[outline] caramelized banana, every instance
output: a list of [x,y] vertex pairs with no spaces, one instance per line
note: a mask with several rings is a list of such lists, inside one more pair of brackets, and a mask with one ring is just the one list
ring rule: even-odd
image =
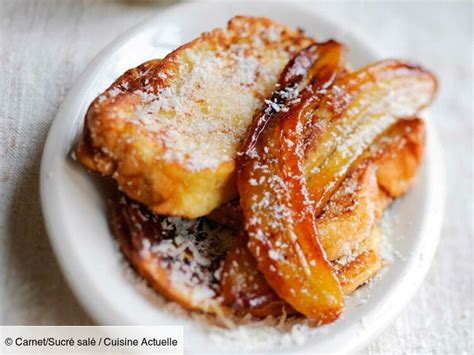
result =
[[401,118],[411,117],[431,102],[437,89],[437,83],[433,74],[418,66],[401,61],[387,60],[366,67],[338,79],[325,95],[313,116],[311,134],[311,147],[312,153],[306,152],[305,168],[307,183],[317,214],[321,212],[329,198],[365,150],[371,145],[375,138]]
[[341,288],[330,264],[318,240],[315,221],[315,214],[307,192],[303,169],[304,146],[303,129],[310,117],[308,113],[316,107],[328,88],[342,71],[344,63],[344,47],[333,40],[317,46],[317,55],[309,71],[315,73],[310,82],[297,99],[276,108],[272,103],[260,114],[255,117],[245,143],[239,162],[238,185],[249,249],[255,258],[258,268],[263,274],[270,287],[296,310],[311,319],[323,323],[328,323],[338,318],[342,310],[343,302]]
[[382,266],[382,260],[379,254],[380,233],[379,229],[375,226],[370,237],[367,242],[368,246],[351,260],[346,260],[334,263],[337,270],[337,276],[340,282],[342,288],[345,294],[350,294],[356,290],[359,287],[368,281],[379,271]]
[[387,130],[366,150],[355,167],[351,171],[331,197],[317,220],[320,241],[330,260],[334,260],[342,256],[370,234],[375,221],[379,219],[384,209],[389,205],[392,200],[408,190],[412,184],[422,159],[425,142],[425,130],[423,121],[418,118],[401,120]]
[[[371,237],[376,219],[380,214],[380,203],[379,190],[376,179],[376,168],[374,164],[360,164],[344,181],[325,208],[323,214],[315,220],[320,242],[329,260],[337,260],[353,254],[361,254],[361,250],[367,249],[366,243]],[[240,235],[238,244],[233,247],[225,259],[221,281],[221,293],[225,304],[243,313],[250,313],[255,316],[264,317],[270,315],[281,315],[283,310],[289,315],[296,312],[273,292],[263,276],[257,269],[255,259],[246,246],[245,237]],[[364,273],[357,274],[347,270],[342,287],[345,294],[345,284],[362,284],[359,280],[368,274]],[[345,269],[354,270],[352,266]],[[352,276],[357,279],[352,280]]]
[[[391,201],[406,192],[412,185],[423,156],[425,141],[425,129],[423,120],[419,118],[399,120],[385,132],[369,147],[361,158],[362,162],[357,164],[352,171],[363,165],[364,160],[371,159],[377,166],[377,185],[384,192],[380,198],[377,219],[384,209]],[[242,226],[242,212],[237,199],[213,211],[206,218],[219,224],[235,230],[240,230]],[[339,229],[335,226],[330,226],[332,218],[327,220],[328,227],[321,226],[321,214],[317,221],[319,228],[323,228],[327,231]],[[338,205],[342,202],[336,200],[341,193],[335,192],[327,204]],[[352,196],[352,203],[359,200],[357,196]],[[347,210],[353,210],[349,204],[345,203]],[[321,231],[320,239],[325,235],[325,231]],[[351,178],[347,176],[348,184],[355,184],[350,182]],[[332,211],[342,209],[338,206]],[[327,252],[324,241],[322,240],[323,246]],[[329,254],[330,260],[335,259]],[[328,212],[323,209],[322,214]],[[340,237],[346,234],[339,233]],[[333,217],[336,213],[330,213]],[[329,209],[326,204],[325,210]],[[345,187],[341,185],[340,189]]]
[[376,165],[364,162],[355,167],[351,173],[347,176],[341,184],[339,189],[335,192],[323,210],[322,214],[316,219],[316,223],[318,231],[318,237],[329,260],[336,260],[357,250],[358,246],[370,237],[374,226],[381,212],[384,199],[378,186],[376,176]]
[[407,192],[412,185],[416,176],[417,170],[422,160],[425,146],[425,128],[423,120],[417,118],[400,121],[389,129],[374,145],[369,148],[370,152],[365,153],[371,156],[372,161],[377,161],[378,168],[377,171],[377,180],[380,188],[392,198],[396,198]]
[[[341,184],[331,198],[316,221],[320,241],[328,257],[338,269],[338,278],[345,294],[349,294],[375,274],[381,268],[381,259],[378,253],[376,221],[395,196],[389,192],[401,186],[407,189],[411,186],[422,158],[425,141],[425,130],[423,120],[415,118],[399,121],[385,132],[365,151],[361,160]],[[261,273],[257,271],[253,257],[245,246],[244,238],[239,237],[239,243],[231,249],[225,260],[221,282],[221,292],[225,304],[231,306],[243,313],[247,312],[260,317],[282,315],[282,308],[289,314],[295,311],[276,295],[269,287]],[[217,223],[229,223],[234,228],[239,228],[242,218],[241,212],[234,203],[221,211],[216,211],[213,216]],[[358,255],[354,260],[342,266],[337,261],[345,258],[351,254]]]
[[274,293],[257,267],[255,259],[247,247],[247,236],[243,233],[238,239],[237,243],[229,252],[226,257],[222,271],[220,292],[223,298],[224,304],[231,306],[237,311],[243,313],[249,313],[260,318],[270,315],[279,316],[284,311],[288,314],[294,314],[297,312]]
[[[280,298],[276,294],[268,285],[262,273],[256,269],[255,260],[253,256],[245,245],[245,237],[241,236],[238,243],[229,253],[224,264],[222,275],[221,292],[225,305],[230,305],[237,311],[243,314],[249,313],[257,317],[265,317],[270,315],[279,316],[284,313],[291,315],[299,314],[293,308]],[[382,260],[378,253],[380,237],[378,228],[373,226],[372,231],[367,240],[362,243],[360,249],[352,259],[346,256],[332,263],[337,272],[336,274],[345,295],[349,295],[362,285],[369,281],[382,267]]]

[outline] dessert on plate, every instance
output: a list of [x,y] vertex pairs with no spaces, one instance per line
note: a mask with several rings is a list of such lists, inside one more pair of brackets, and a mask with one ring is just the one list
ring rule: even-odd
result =
[[121,192],[111,208],[111,226],[123,253],[132,266],[157,292],[188,309],[222,316],[250,314],[256,317],[287,314],[308,318],[316,324],[330,323],[340,317],[344,307],[344,298],[372,279],[384,264],[379,250],[380,232],[377,222],[386,208],[412,186],[423,157],[426,129],[418,113],[430,104],[437,90],[434,74],[420,66],[403,60],[387,60],[352,69],[346,61],[346,46],[336,41],[318,42],[300,30],[294,30],[266,18],[239,16],[230,20],[226,28],[213,30],[180,47],[161,59],[154,59],[126,72],[92,102],[86,115],[83,134],[76,152],[79,161],[90,170],[112,178]]

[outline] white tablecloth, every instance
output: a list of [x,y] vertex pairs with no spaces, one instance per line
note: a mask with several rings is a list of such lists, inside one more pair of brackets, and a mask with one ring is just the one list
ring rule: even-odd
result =
[[[80,73],[101,48],[119,34],[169,3],[136,1],[0,1],[0,139],[1,147],[0,170],[0,283],[1,325],[30,324],[88,324],[92,322],[79,305],[65,283],[51,250],[44,228],[39,202],[38,183],[39,164],[45,139],[53,118],[65,95]],[[436,72],[440,79],[441,91],[432,111],[443,145],[447,169],[447,208],[440,246],[429,275],[416,296],[394,324],[367,348],[363,353],[473,353],[473,207],[473,136],[472,85],[473,15],[471,2],[417,3],[358,3],[354,2],[318,3],[305,4],[311,10],[327,16],[363,37],[386,57],[398,57],[416,60]]]

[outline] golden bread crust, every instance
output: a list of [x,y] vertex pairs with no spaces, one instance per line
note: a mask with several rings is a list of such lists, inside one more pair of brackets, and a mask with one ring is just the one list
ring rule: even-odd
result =
[[219,226],[209,224],[201,219],[191,220],[175,217],[159,217],[152,214],[146,207],[136,204],[127,198],[123,197],[114,203],[111,215],[111,224],[122,251],[128,261],[149,284],[162,295],[188,309],[220,314],[225,313],[226,309],[221,304],[219,297],[219,281],[216,272],[222,259],[230,248],[235,237],[233,232]]
[[218,206],[236,197],[235,162],[236,152],[256,109],[260,107],[264,100],[273,90],[280,73],[292,55],[314,42],[299,31],[293,31],[266,18],[248,17],[236,17],[229,21],[227,28],[213,30],[180,47],[161,60],[152,60],[128,71],[92,103],[87,113],[83,136],[77,150],[77,158],[89,169],[114,178],[123,192],[133,199],[146,205],[156,213],[194,218],[205,215]]

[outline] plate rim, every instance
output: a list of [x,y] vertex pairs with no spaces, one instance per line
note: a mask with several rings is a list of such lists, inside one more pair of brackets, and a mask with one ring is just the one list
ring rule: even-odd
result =
[[[176,11],[179,7],[183,11],[190,11],[195,6],[203,5],[199,3],[183,3],[167,7],[153,15],[148,19],[134,26],[117,37],[98,53],[86,67],[71,88],[57,112],[48,133],[41,160],[40,177],[40,197],[46,231],[62,273],[75,296],[83,308],[92,319],[98,323],[107,324],[113,323],[113,317],[109,317],[103,306],[99,306],[97,300],[83,288],[79,287],[77,272],[72,266],[64,252],[67,238],[63,238],[63,227],[55,219],[55,206],[52,202],[53,198],[51,194],[55,187],[54,182],[50,177],[50,172],[57,159],[62,159],[54,150],[54,139],[60,132],[63,125],[61,119],[77,99],[77,93],[84,92],[87,88],[87,84],[119,48],[141,32],[152,26],[155,21],[171,11]],[[354,351],[366,345],[391,324],[398,315],[407,305],[409,301],[415,294],[422,283],[432,263],[440,237],[444,212],[445,190],[445,181],[444,164],[438,137],[433,125],[426,119],[428,136],[425,161],[427,165],[428,187],[427,216],[418,235],[419,242],[425,242],[424,253],[426,260],[414,275],[398,281],[397,287],[400,288],[409,282],[412,286],[408,292],[402,293],[404,300],[398,300],[390,310],[390,314],[386,314],[380,325],[364,332],[364,336],[344,344],[337,350],[343,352]],[[311,15],[317,20],[321,19],[340,29],[341,25],[317,14],[311,9]],[[298,349],[298,353],[310,350],[315,344],[310,341]],[[357,34],[353,36],[361,42],[361,37]],[[219,6],[226,6],[230,3],[220,3]],[[278,3],[278,6],[287,6],[287,4]],[[366,43],[362,42],[365,47],[371,48]],[[292,9],[302,7],[292,5]],[[432,236],[427,238],[424,234]]]

